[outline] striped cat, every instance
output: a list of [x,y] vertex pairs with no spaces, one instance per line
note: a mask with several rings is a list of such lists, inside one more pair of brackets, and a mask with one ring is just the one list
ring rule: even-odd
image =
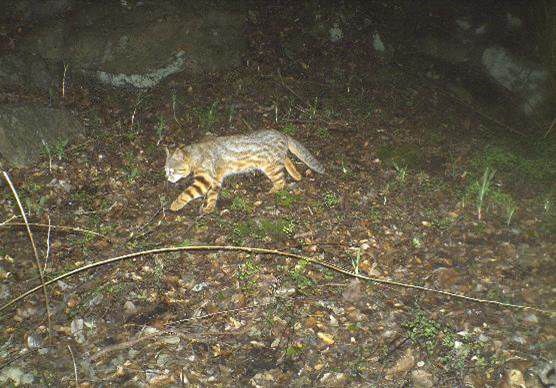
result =
[[206,214],[213,211],[225,177],[252,171],[261,171],[273,182],[271,193],[281,190],[285,187],[285,179],[284,168],[297,181],[301,180],[301,175],[287,155],[289,150],[313,170],[319,173],[324,173],[324,168],[304,146],[291,137],[274,130],[261,130],[249,134],[209,138],[199,143],[189,145],[182,148],[176,148],[172,153],[166,148],[166,158],[165,169],[167,180],[173,183],[191,174],[194,178],[193,183],[174,200],[169,209],[173,211],[179,211],[192,200],[206,195],[206,200],[201,209],[202,214]]

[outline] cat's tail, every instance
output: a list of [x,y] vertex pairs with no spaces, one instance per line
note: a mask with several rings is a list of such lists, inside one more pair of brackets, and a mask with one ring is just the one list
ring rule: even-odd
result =
[[288,142],[288,149],[297,157],[313,170],[324,175],[325,169],[319,161],[300,143],[294,139],[288,136],[287,138]]

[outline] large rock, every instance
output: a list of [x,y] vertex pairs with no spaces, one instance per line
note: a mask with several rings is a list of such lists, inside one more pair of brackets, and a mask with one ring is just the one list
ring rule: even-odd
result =
[[66,142],[73,136],[81,131],[81,126],[78,120],[65,111],[36,105],[17,106],[5,105],[0,107],[0,154],[11,164],[19,167],[31,164],[39,158],[41,154],[46,154],[45,142],[52,149]]
[[72,14],[72,25],[65,22],[44,23],[36,27],[18,46],[22,50],[40,55],[51,62],[69,64],[69,70],[114,86],[152,87],[168,76],[185,70],[194,73],[217,71],[240,65],[242,56],[247,49],[247,41],[243,34],[244,17],[241,13],[225,8],[210,7],[202,2],[188,1],[145,1],[133,6],[123,6],[121,2],[110,2],[101,7],[96,4],[85,3]]
[[52,84],[53,80],[45,62],[41,57],[34,55],[21,53],[17,54],[9,54],[0,56],[0,90],[15,90],[20,88],[27,89],[36,89],[47,92]]

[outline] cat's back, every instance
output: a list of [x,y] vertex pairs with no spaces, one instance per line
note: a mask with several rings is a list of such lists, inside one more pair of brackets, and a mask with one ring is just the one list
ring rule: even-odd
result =
[[287,138],[279,132],[274,130],[260,130],[248,134],[225,136],[215,138],[208,142],[215,148],[226,153],[246,153],[256,152],[265,149],[276,147],[283,148],[287,147]]

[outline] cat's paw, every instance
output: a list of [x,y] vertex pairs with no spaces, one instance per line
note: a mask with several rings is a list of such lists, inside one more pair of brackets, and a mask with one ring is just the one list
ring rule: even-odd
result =
[[212,213],[215,209],[215,204],[205,204],[201,206],[200,213],[202,215],[206,215]]
[[176,200],[172,202],[169,209],[174,212],[181,210],[184,206],[179,202]]

